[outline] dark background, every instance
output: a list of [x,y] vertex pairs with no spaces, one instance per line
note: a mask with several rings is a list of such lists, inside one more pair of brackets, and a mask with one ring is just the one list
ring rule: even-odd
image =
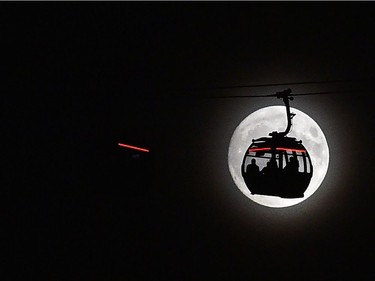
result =
[[[5,168],[3,189],[6,244],[4,265],[17,265],[6,280],[19,280],[21,275],[49,280],[122,280],[265,279],[340,280],[344,278],[359,280],[372,279],[373,241],[373,144],[374,114],[371,91],[364,93],[358,89],[372,90],[375,49],[374,3],[177,3],[2,3],[0,20],[2,48],[2,119],[5,124],[3,154]],[[321,127],[326,136],[330,150],[330,165],[326,178],[317,192],[303,203],[288,208],[276,209],[260,206],[242,195],[233,182],[227,168],[227,153],[231,135],[236,127],[248,114],[264,106],[282,104],[276,99],[207,99],[212,95],[271,94],[287,86],[224,90],[210,89],[226,86],[330,80],[343,80],[347,82],[290,86],[295,93],[352,90],[351,94],[298,97],[291,105],[310,115]],[[118,141],[149,148],[151,153],[137,153],[118,147]]]

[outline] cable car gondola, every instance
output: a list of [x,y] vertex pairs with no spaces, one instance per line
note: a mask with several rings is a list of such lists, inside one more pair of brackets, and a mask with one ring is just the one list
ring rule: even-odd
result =
[[290,88],[281,92],[277,92],[275,96],[278,98],[282,98],[286,108],[287,118],[287,129],[283,132],[272,131],[268,137],[263,137],[254,139],[245,153],[241,167],[241,172],[245,183],[252,194],[275,196],[283,198],[299,198],[304,197],[304,193],[308,187],[313,173],[313,166],[308,152],[303,145],[301,140],[287,136],[290,130],[292,123],[292,118],[296,115],[290,112],[289,100],[293,100]]

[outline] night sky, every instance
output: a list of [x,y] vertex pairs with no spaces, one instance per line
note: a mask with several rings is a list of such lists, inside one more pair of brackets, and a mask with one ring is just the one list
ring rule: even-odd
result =
[[[41,280],[258,280],[373,280],[374,224],[374,112],[372,80],[375,76],[375,5],[371,3],[297,3],[209,2],[57,3],[2,3],[0,20],[2,48],[2,112],[5,168],[3,190],[6,241],[5,262],[16,266],[7,280],[20,280],[20,275]],[[253,111],[269,105],[283,105],[276,98],[214,99],[208,97],[275,93],[289,87],[296,93],[339,91],[353,91],[349,93],[298,97],[290,104],[311,116],[325,133],[330,151],[330,166],[321,187],[307,200],[295,206],[279,209],[258,205],[243,195],[234,184],[227,166],[228,145],[233,132],[239,123]],[[332,80],[344,82],[220,90],[216,88],[230,86]],[[151,153],[134,152],[117,146],[118,141],[149,148]]]

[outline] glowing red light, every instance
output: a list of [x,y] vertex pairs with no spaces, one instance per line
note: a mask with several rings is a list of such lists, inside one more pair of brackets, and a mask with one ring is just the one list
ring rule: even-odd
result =
[[271,148],[253,148],[249,149],[249,152],[266,151],[271,150]]
[[281,151],[296,152],[302,152],[300,153],[306,152],[306,150],[300,149],[284,148],[279,147],[275,149]]
[[[295,152],[299,152],[303,153],[307,151],[306,150],[300,149],[287,148],[277,147],[276,150],[280,151]],[[267,151],[268,151],[272,149],[270,148],[252,148],[248,150],[250,151],[249,152]]]
[[142,148],[130,145],[119,143],[118,144],[118,145],[123,147],[132,149],[145,152],[149,152],[149,150],[145,148]]

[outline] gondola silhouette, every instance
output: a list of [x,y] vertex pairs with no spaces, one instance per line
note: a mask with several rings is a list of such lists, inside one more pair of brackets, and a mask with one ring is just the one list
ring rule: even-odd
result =
[[[241,167],[242,176],[248,188],[252,194],[275,196],[283,198],[299,198],[304,197],[304,193],[308,187],[313,173],[313,166],[308,152],[303,145],[301,140],[286,136],[290,131],[292,120],[295,114],[290,112],[289,100],[293,100],[290,89],[268,96],[275,96],[282,99],[286,108],[287,126],[284,132],[280,132],[274,131],[269,133],[269,137],[262,137],[257,139],[253,139],[245,153]],[[259,168],[258,163],[262,164],[263,168]]]

